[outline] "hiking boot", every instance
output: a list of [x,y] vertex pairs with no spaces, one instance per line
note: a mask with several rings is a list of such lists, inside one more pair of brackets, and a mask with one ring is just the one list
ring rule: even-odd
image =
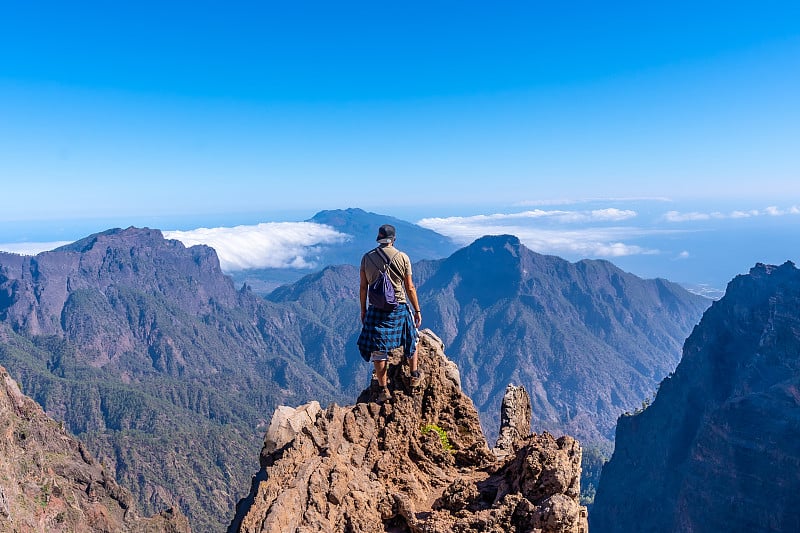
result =
[[423,381],[425,376],[423,371],[420,369],[415,372],[411,373],[409,381],[411,388],[417,388],[423,385]]
[[376,398],[376,402],[381,404],[387,402],[391,397],[388,387],[381,387],[378,393]]

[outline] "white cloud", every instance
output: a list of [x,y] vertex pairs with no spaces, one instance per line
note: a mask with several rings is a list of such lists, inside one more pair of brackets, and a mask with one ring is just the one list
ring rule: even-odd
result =
[[672,199],[665,197],[597,197],[593,198],[568,198],[541,200],[525,200],[513,204],[518,207],[537,206],[546,206],[569,205],[582,204],[596,202],[671,202]]
[[547,220],[559,223],[579,223],[617,221],[633,218],[637,216],[636,211],[610,208],[587,211],[548,210],[537,209],[516,213],[498,213],[486,215],[477,215],[465,217],[430,218],[420,220],[418,224],[427,227],[436,226],[442,224],[446,225],[463,223],[472,225],[479,223],[494,222],[501,223],[505,221],[521,221],[535,219]]
[[57,248],[71,243],[73,241],[57,241],[53,242],[37,242],[15,243],[10,243],[0,244],[0,251],[9,252],[29,256],[34,256],[45,251],[50,251]]
[[731,212],[728,216],[722,215],[718,218],[731,218],[738,219],[755,217],[760,216],[761,213],[757,210],[753,210],[743,211],[739,210]]
[[[430,218],[420,220],[417,224],[450,237],[459,244],[467,244],[484,235],[512,234],[516,236],[529,248],[537,252],[578,257],[616,257],[646,254],[658,254],[658,250],[623,243],[623,239],[664,232],[660,230],[646,230],[630,227],[591,227],[591,223],[629,218],[637,213],[610,209],[595,212],[535,211],[526,213],[547,213],[540,216],[527,216],[527,220],[520,214],[510,214],[478,215],[470,217]],[[555,217],[554,221],[572,225],[578,221],[588,223],[587,227],[576,229],[573,225],[568,229],[561,227],[537,227],[536,222],[542,223],[546,217]]]
[[633,245],[630,245],[620,242],[606,244],[602,243],[596,243],[592,248],[592,252],[587,253],[591,256],[608,257],[619,257],[633,255],[647,255],[658,254],[659,250],[652,250]]
[[663,219],[669,222],[675,222],[698,221],[714,219],[743,219],[764,216],[776,216],[795,215],[800,214],[800,208],[793,206],[789,208],[783,209],[776,206],[769,206],[762,210],[757,209],[743,210],[734,210],[729,213],[713,212],[709,213],[695,212],[687,212],[669,211],[663,215]]
[[687,259],[690,257],[690,253],[688,251],[684,250],[677,255],[676,259]]
[[786,209],[782,209],[775,206],[769,206],[764,210],[767,215],[774,216],[795,215],[800,214],[800,208],[795,205]]
[[636,217],[637,213],[631,210],[622,210],[614,208],[607,208],[609,209],[593,210],[591,213],[594,220],[620,221]]
[[683,213],[676,211],[669,211],[664,215],[664,219],[670,222],[696,221],[701,220],[708,220],[711,218],[711,214],[695,212]]
[[178,240],[188,247],[199,244],[205,244],[215,249],[220,259],[222,270],[229,271],[257,268],[315,268],[312,256],[319,251],[319,245],[336,244],[348,240],[351,236],[338,232],[329,226],[308,222],[272,222],[248,226],[202,228],[186,231],[163,231],[165,238]]

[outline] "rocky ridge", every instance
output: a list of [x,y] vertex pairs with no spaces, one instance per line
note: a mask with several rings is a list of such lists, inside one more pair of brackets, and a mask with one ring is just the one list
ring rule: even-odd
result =
[[121,487],[92,456],[80,442],[65,431],[62,425],[46,416],[39,405],[21,393],[19,387],[4,368],[0,366],[0,432],[4,436],[0,443],[0,532],[105,532],[186,533],[190,531],[188,521],[179,511],[170,509],[150,518],[137,516],[132,494]]
[[473,403],[460,389],[458,375],[444,353],[441,341],[430,330],[423,330],[418,353],[426,377],[419,389],[410,389],[407,366],[400,363],[401,354],[393,354],[389,372],[392,399],[381,405],[374,401],[375,387],[364,390],[355,405],[344,407],[332,404],[324,411],[312,403],[293,410],[279,410],[270,427],[260,459],[261,469],[255,477],[248,497],[240,501],[229,532],[284,531],[375,532],[552,532],[577,533],[587,531],[585,509],[579,505],[581,448],[573,438],[530,434],[530,402],[524,389],[508,388],[502,442],[496,447],[503,452],[495,456],[488,448]]
[[749,531],[800,532],[800,271],[790,261],[780,266],[758,264],[746,275],[739,276],[729,283],[725,296],[711,306],[684,345],[683,357],[674,374],[663,381],[654,402],[639,414],[619,418],[614,456],[604,468],[591,515],[591,525],[594,532]]

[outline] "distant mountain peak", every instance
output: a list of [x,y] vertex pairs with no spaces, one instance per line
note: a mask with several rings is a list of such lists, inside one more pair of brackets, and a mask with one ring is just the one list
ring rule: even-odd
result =
[[422,228],[411,222],[400,219],[392,216],[366,211],[360,208],[345,208],[347,209],[324,210],[317,213],[307,221],[330,225],[341,230],[348,228],[350,229],[374,226],[375,233],[379,226],[385,223],[390,223],[396,226],[398,230],[398,239],[401,235],[400,228],[406,227],[424,231],[439,236],[435,232]]
[[330,216],[342,215],[355,216],[374,214],[366,211],[360,208],[347,208],[345,209],[322,210],[318,212],[313,216],[311,220],[320,218],[324,218]]
[[502,234],[498,235],[486,235],[474,241],[472,245],[479,246],[485,246],[490,245],[495,246],[499,245],[503,246],[507,245],[516,246],[520,246],[521,242],[517,236],[509,234]]
[[472,243],[468,248],[473,248],[481,252],[488,252],[497,253],[505,251],[514,257],[519,257],[520,248],[527,249],[516,236],[507,234],[501,235],[489,235],[481,237]]
[[142,228],[131,226],[125,229],[119,228],[114,228],[110,229],[90,235],[72,243],[53,250],[59,252],[69,251],[82,253],[90,250],[95,246],[97,242],[112,242],[114,246],[118,246],[121,242],[131,242],[135,241],[139,243],[149,240],[150,242],[161,241],[167,242],[160,230],[144,227]]

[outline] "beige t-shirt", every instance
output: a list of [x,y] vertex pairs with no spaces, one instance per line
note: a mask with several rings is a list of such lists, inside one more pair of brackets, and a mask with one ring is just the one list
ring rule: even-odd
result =
[[[412,273],[410,258],[404,253],[398,250],[391,245],[381,245],[381,248],[391,262],[387,271],[395,290],[396,299],[398,303],[405,303],[406,299],[403,280]],[[382,256],[374,249],[365,254],[362,258],[361,265],[361,269],[365,271],[367,280],[370,284],[375,281],[382,270],[385,262]]]

